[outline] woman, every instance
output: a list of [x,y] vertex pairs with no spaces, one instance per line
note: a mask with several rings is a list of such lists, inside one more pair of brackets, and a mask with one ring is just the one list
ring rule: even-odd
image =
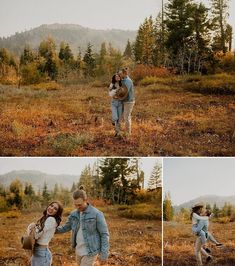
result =
[[31,223],[28,227],[28,233],[32,231],[33,230],[35,230],[35,238],[36,240],[31,259],[31,266],[50,266],[52,263],[52,255],[48,247],[50,241],[54,235],[56,229],[59,225],[61,221],[61,217],[63,212],[63,208],[61,204],[57,201],[52,201],[44,211],[42,217],[38,220],[36,224],[35,223]]
[[115,137],[119,135],[120,133],[120,122],[123,111],[123,103],[118,95],[118,91],[119,92],[122,85],[120,76],[117,73],[113,75],[111,83],[109,87],[109,96],[113,97],[112,98],[111,109],[112,107],[112,122],[115,128]]

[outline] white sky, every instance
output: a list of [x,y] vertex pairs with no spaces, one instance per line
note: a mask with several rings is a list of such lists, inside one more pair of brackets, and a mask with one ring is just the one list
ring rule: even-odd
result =
[[174,205],[178,205],[198,197],[200,196],[209,195],[228,196],[235,195],[235,158],[229,158],[164,158],[163,163],[163,167],[164,183],[163,187],[164,189],[164,193],[170,191],[172,201]]
[[125,29],[136,30],[146,17],[152,15],[156,16],[160,7],[161,0],[97,0],[17,0],[0,0],[0,23],[1,27],[0,32],[0,36],[6,36],[22,31],[39,26],[42,24],[61,23],[69,23],[78,24],[82,26],[97,29],[110,29],[114,28],[119,29]]
[[[155,17],[161,9],[161,0],[78,0],[0,0],[0,37],[6,37],[13,34],[39,26],[42,24],[63,23],[69,23],[78,24],[82,26],[97,29],[124,29],[137,30],[146,17],[152,15]],[[233,11],[235,11],[235,0],[230,0],[230,16],[229,21],[235,31],[235,17]],[[206,4],[211,0],[200,0]],[[167,0],[163,1],[167,4]]]
[[[0,174],[4,174],[11,171],[16,170],[37,170],[45,173],[52,174],[64,174],[79,175],[86,165],[91,164],[92,166],[97,159],[97,157],[2,157],[0,160]],[[145,173],[145,186],[147,186],[147,183],[156,162],[162,165],[162,158],[152,157],[142,157],[141,160],[141,168]]]

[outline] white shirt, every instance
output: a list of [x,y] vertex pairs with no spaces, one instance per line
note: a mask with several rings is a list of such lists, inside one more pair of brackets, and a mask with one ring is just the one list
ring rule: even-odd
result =
[[86,250],[86,245],[84,239],[82,231],[82,223],[81,225],[82,212],[80,212],[80,225],[79,229],[77,233],[76,240],[77,245],[76,246],[76,254],[79,256],[84,256],[88,255],[87,248]]
[[109,87],[109,95],[110,97],[114,97],[116,94],[116,93],[120,86],[119,87],[119,83],[115,83],[115,84],[116,89],[113,89],[113,85],[114,85],[112,82]]
[[39,245],[48,245],[54,235],[57,225],[57,223],[54,217],[48,217],[45,222],[43,230],[40,232],[39,233],[39,229],[36,229],[35,237],[36,241]]
[[195,213],[193,213],[192,219],[192,223],[193,225],[197,224],[199,220],[207,220],[210,218],[207,216],[201,216]]

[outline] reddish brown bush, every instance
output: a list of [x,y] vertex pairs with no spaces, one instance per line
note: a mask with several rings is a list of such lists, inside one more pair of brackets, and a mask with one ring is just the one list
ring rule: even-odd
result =
[[146,77],[167,77],[171,74],[169,70],[163,67],[156,67],[143,65],[139,64],[140,65],[136,65],[136,66],[132,72],[132,76],[135,81],[137,82],[141,80]]

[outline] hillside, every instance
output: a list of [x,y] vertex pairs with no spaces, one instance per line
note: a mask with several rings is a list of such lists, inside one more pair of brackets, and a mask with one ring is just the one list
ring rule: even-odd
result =
[[8,49],[12,52],[19,56],[24,48],[26,44],[35,49],[39,46],[40,42],[45,39],[49,36],[53,38],[56,43],[57,49],[59,49],[60,43],[63,41],[69,44],[73,52],[76,54],[78,53],[78,47],[80,47],[83,53],[86,48],[89,41],[93,46],[94,51],[99,51],[102,42],[111,43],[113,47],[120,49],[122,51],[124,50],[128,40],[133,41],[136,35],[136,31],[130,31],[114,29],[110,30],[97,30],[83,27],[79,25],[71,24],[56,24],[45,25],[45,24],[33,29],[28,30],[24,32],[18,33],[9,37],[5,38],[0,38],[0,48],[4,47]]
[[73,182],[78,182],[79,178],[78,176],[72,175],[67,175],[63,174],[59,175],[54,175],[48,174],[38,171],[31,171],[22,170],[18,171],[14,171],[1,175],[0,176],[0,183],[4,186],[9,186],[12,181],[17,178],[23,183],[23,184],[27,182],[32,184],[35,189],[37,189],[42,188],[45,182],[47,183],[49,189],[53,189],[55,184],[61,185],[70,189],[72,186]]
[[182,208],[191,208],[195,203],[202,202],[206,204],[210,204],[212,206],[215,204],[220,208],[224,206],[225,203],[229,203],[230,204],[235,205],[235,195],[233,196],[222,196],[210,195],[206,195],[194,199],[190,201],[184,203],[177,206],[174,206],[174,210],[177,212],[178,211]]

